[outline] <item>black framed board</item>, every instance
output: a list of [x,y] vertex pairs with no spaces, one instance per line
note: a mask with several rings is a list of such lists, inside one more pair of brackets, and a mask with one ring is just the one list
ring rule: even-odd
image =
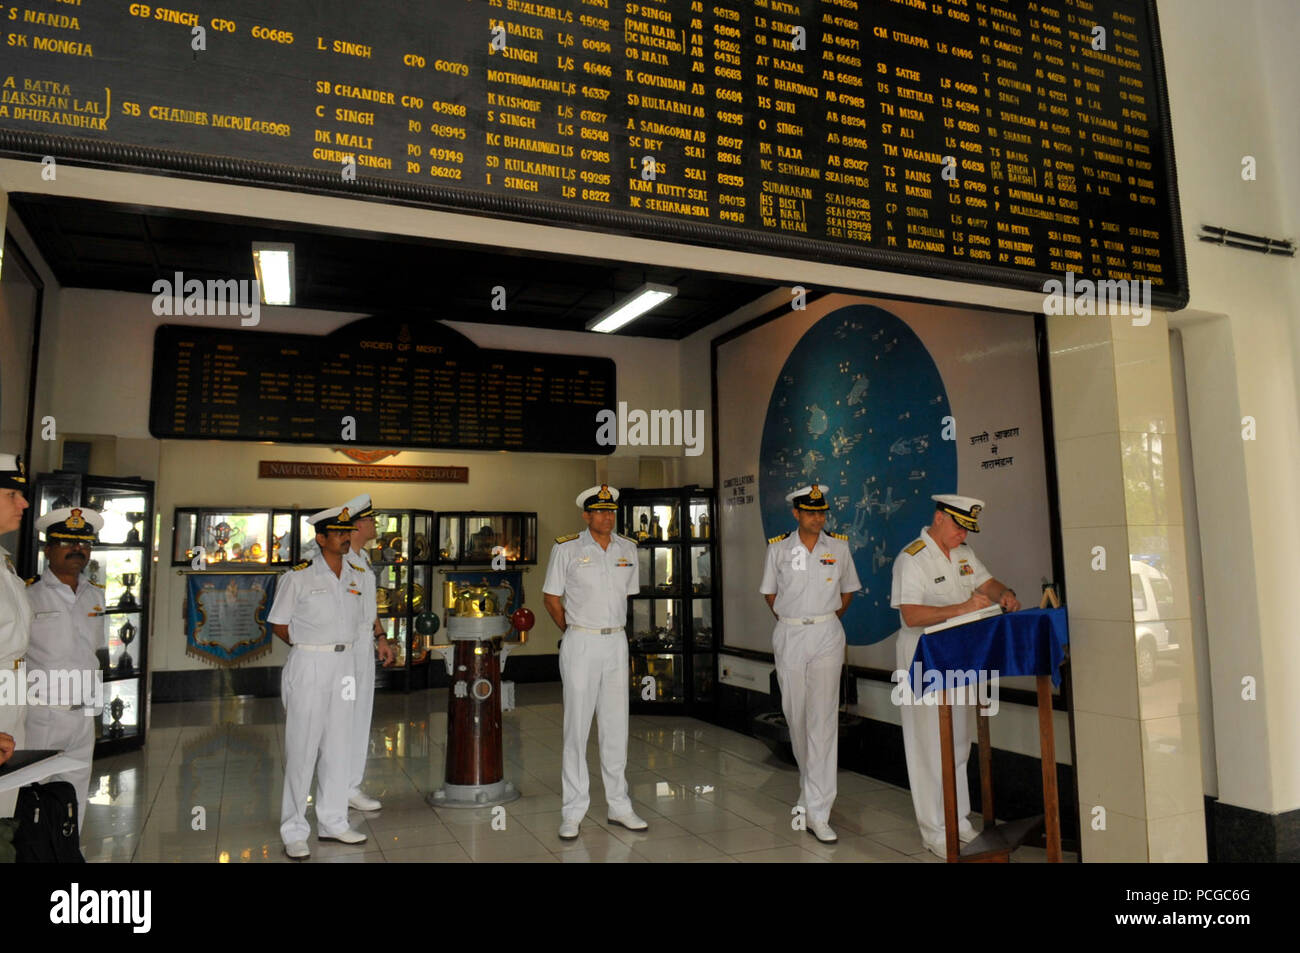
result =
[[428,0],[278,0],[218,0],[199,11],[128,3],[32,0],[3,21],[5,60],[0,69],[0,152],[360,196],[823,261],[1035,289],[1067,271],[1095,280],[1150,280],[1155,305],[1183,307],[1189,295],[1155,0]]
[[616,406],[616,366],[609,358],[482,349],[454,330],[440,323],[378,316],[357,320],[323,337],[162,324],[155,333],[149,433],[162,439],[215,439],[358,446],[608,454],[615,448],[596,443],[596,411]]

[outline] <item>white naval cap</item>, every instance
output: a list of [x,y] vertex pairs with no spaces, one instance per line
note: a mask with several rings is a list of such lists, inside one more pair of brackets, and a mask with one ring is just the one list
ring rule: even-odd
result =
[[5,453],[0,453],[0,489],[15,489],[25,492],[27,488],[27,482],[21,456]]
[[37,532],[44,532],[47,542],[95,541],[97,533],[104,526],[104,519],[100,513],[92,509],[77,507],[66,507],[50,510],[36,521]]
[[617,510],[618,489],[602,484],[585,489],[577,496],[575,501],[577,506],[585,511],[590,510]]
[[951,494],[940,494],[931,496],[932,500],[936,502],[938,510],[949,514],[958,525],[967,530],[975,533],[979,533],[978,516],[985,506],[984,501],[966,496]]
[[786,501],[791,503],[797,509],[811,511],[824,511],[828,509],[828,504],[824,496],[829,490],[829,486],[820,484],[812,484],[797,489],[785,496]]
[[319,512],[309,517],[309,521],[318,533],[324,533],[331,530],[350,530],[354,528],[349,518],[347,506],[337,506]]
[[366,518],[373,518],[374,510],[370,495],[363,493],[344,503],[342,509],[348,510],[348,514],[345,518],[355,524],[358,520]]

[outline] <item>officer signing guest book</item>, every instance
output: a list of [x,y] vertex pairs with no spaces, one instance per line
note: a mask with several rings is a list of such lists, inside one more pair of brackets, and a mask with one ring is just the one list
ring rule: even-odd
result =
[[994,605],[953,617],[945,621],[923,629],[923,634],[929,634],[963,625],[1002,614],[1002,608],[998,605]]

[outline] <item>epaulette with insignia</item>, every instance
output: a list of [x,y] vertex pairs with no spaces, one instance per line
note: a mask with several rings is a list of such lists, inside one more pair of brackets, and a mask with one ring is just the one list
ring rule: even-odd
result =
[[830,533],[831,537],[847,542],[848,538],[847,534],[834,533]]
[[[92,586],[96,588],[102,589],[106,588],[104,586],[97,583],[92,580],[85,580]],[[39,580],[39,575],[35,578]]]
[[639,542],[636,538],[627,534],[622,533],[618,533],[619,536],[637,545]]
[[30,578],[25,581],[26,586],[30,587],[40,579],[39,574]]
[[312,564],[312,560],[307,560],[302,562],[291,567],[293,571],[297,571],[302,570],[308,568]]
[[360,572],[366,572],[366,569],[361,565],[356,562],[349,560],[350,565],[355,569]]
[[780,534],[776,536],[772,537],[768,540],[769,545],[774,544],[780,541],[790,535],[789,532],[785,534]]
[[556,537],[555,539],[556,543],[564,543],[578,538],[582,534],[578,533]]
[[925,543],[923,539],[918,539],[904,549],[904,552],[909,555],[915,555],[925,548]]

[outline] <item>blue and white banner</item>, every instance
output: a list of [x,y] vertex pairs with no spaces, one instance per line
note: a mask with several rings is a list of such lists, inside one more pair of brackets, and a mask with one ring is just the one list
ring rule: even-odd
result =
[[235,667],[270,653],[273,635],[266,617],[273,602],[278,573],[196,573],[187,576],[187,594],[185,610],[186,653],[207,663],[227,667]]

